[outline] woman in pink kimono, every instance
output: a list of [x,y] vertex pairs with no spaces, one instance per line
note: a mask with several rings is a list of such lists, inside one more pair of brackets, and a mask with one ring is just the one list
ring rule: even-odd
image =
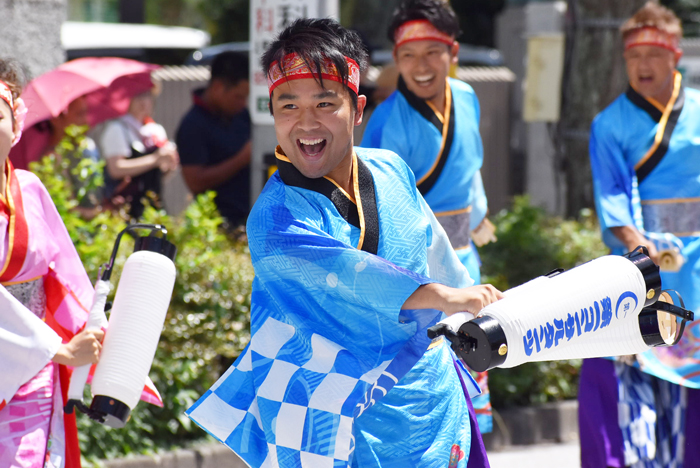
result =
[[26,108],[19,96],[23,83],[21,71],[15,62],[0,60],[0,377],[0,467],[21,467],[72,468],[80,466],[80,455],[74,414],[64,416],[63,409],[72,367],[98,362],[103,331],[83,331],[93,292],[93,288],[65,227],[48,193],[37,177],[29,172],[14,169],[8,158],[10,148],[19,141]]

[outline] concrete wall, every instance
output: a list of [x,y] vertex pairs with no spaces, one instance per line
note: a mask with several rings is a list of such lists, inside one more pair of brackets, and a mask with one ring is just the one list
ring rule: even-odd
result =
[[457,71],[457,77],[472,86],[479,100],[481,114],[479,130],[482,140],[484,152],[484,159],[481,171],[490,213],[494,214],[502,209],[510,207],[515,185],[514,163],[510,149],[511,117],[510,104],[515,75],[508,69],[504,67],[460,67]]
[[57,66],[65,60],[65,54],[61,47],[60,36],[61,24],[66,20],[67,10],[66,0],[0,0],[0,18],[2,18],[2,34],[0,34],[0,57],[12,57],[21,61],[27,68],[31,76],[35,77]]

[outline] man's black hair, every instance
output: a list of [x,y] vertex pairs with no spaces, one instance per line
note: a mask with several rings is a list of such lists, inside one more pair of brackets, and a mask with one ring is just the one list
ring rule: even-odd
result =
[[[321,64],[325,59],[329,59],[333,62],[340,74],[343,84],[347,87],[349,75],[345,56],[353,59],[359,66],[361,71],[366,70],[368,63],[368,53],[359,35],[355,32],[344,28],[337,21],[330,19],[316,19],[307,18],[297,20],[281,32],[262,55],[261,62],[263,70],[267,73],[274,62],[280,62],[282,58],[291,53],[295,53],[303,58],[306,63],[317,70],[322,69]],[[355,110],[357,110],[357,95],[348,88],[352,99]],[[317,76],[319,83],[323,86],[322,77]]]
[[216,80],[220,80],[230,86],[234,86],[243,80],[249,80],[249,59],[248,54],[231,51],[228,51],[217,54],[211,65],[211,81]]
[[419,20],[423,19],[427,20],[436,28],[442,32],[456,38],[462,33],[459,26],[459,21],[454,11],[448,3],[444,0],[404,0],[394,12],[392,20],[388,30],[388,38],[393,43],[395,39],[395,34],[397,29],[406,22],[414,20]]

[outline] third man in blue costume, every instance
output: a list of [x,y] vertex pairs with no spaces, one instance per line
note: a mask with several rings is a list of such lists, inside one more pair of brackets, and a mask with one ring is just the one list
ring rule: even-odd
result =
[[[466,83],[449,77],[451,67],[457,64],[459,44],[455,39],[460,33],[458,19],[448,3],[442,0],[405,0],[395,12],[387,34],[394,43],[394,57],[400,76],[397,90],[376,108],[367,124],[361,146],[388,149],[397,153],[409,166],[415,175],[417,187],[445,230],[460,260],[476,283],[480,282],[479,260],[474,244],[482,245],[493,239],[493,227],[486,217],[487,203],[480,171],[483,159],[483,149],[479,131],[480,107],[475,91]],[[490,432],[492,425],[486,372],[477,375],[477,380],[484,393],[474,400],[482,432]]]
[[[700,137],[700,92],[683,87],[681,75],[676,69],[680,55],[681,22],[673,12],[655,2],[649,2],[622,26],[625,59],[630,87],[595,118],[591,128],[590,151],[596,206],[604,240],[614,253],[622,253],[643,245],[648,247],[651,258],[660,263],[663,287],[678,291],[683,297],[687,308],[697,313],[700,302]],[[586,468],[631,466],[638,467],[660,467],[697,466],[700,453],[696,434],[700,424],[700,356],[698,343],[700,332],[696,322],[688,327],[680,343],[671,347],[652,350],[623,361],[596,359],[585,360],[581,371],[579,403],[582,466]]]

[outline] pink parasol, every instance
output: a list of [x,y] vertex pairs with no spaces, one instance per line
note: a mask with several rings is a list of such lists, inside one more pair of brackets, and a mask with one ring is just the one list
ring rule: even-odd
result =
[[153,87],[150,75],[159,66],[128,59],[108,57],[86,57],[67,62],[31,81],[21,95],[29,111],[24,125],[28,128],[37,123],[57,116],[66,109],[71,102],[81,96],[85,96],[88,106],[88,117],[90,126],[102,121],[122,115],[127,112],[131,98]]

